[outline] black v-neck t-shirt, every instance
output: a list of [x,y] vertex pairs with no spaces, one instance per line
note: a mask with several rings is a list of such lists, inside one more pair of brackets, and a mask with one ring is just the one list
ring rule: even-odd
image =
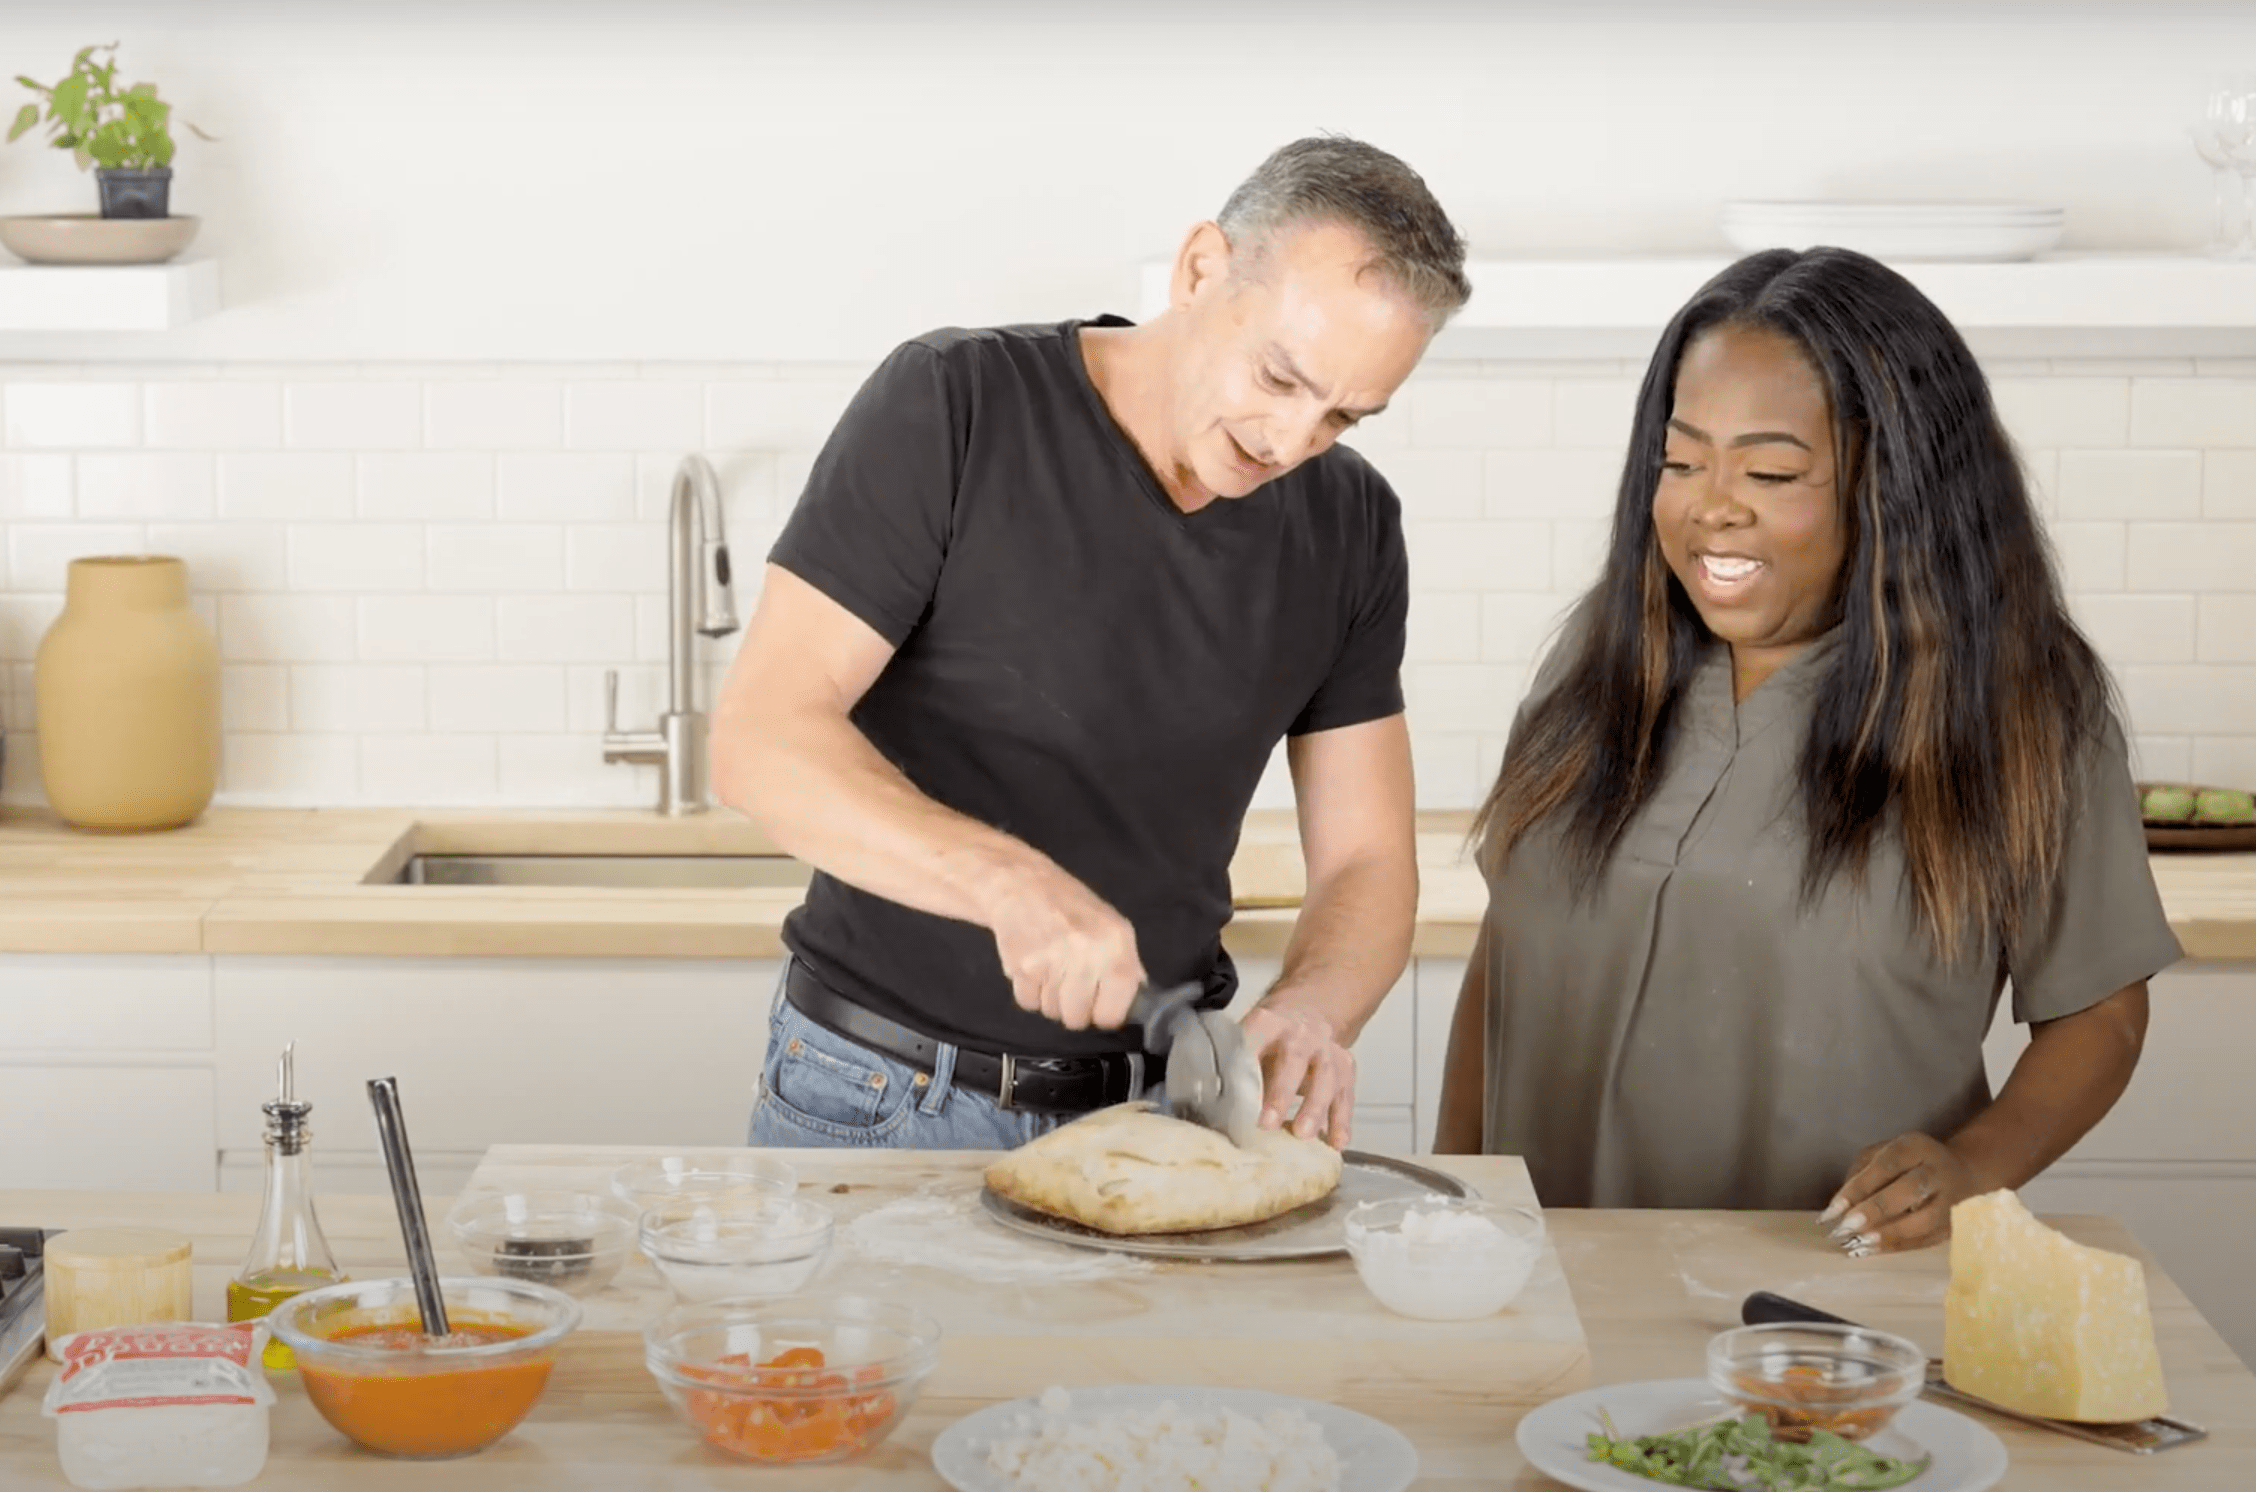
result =
[[[1408,581],[1398,498],[1358,454],[1338,446],[1242,497],[1180,512],[1107,409],[1085,369],[1077,323],[934,332],[898,347],[862,386],[830,436],[770,557],[865,621],[897,650],[852,714],[857,727],[922,793],[1041,850],[1129,918],[1153,982],[1205,981],[1208,1005],[1227,1004],[1237,980],[1219,937],[1231,914],[1228,866],[1255,789],[1277,741],[1399,714]],[[1016,1005],[988,929],[904,907],[819,873],[782,929],[785,945],[831,990],[933,1037],[987,1052],[1053,1056],[1120,1050],[1132,1044],[1119,1030],[1074,1032]]]

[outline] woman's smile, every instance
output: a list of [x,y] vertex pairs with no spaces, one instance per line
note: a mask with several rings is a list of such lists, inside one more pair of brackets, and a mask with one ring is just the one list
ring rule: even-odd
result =
[[1764,562],[1751,556],[1697,550],[1693,551],[1696,575],[1705,600],[1720,606],[1740,603],[1761,581],[1769,568]]

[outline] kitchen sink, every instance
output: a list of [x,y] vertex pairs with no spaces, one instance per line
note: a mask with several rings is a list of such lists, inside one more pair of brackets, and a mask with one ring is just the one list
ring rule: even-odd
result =
[[[486,819],[471,815],[436,816],[416,823],[359,875],[362,885],[437,887],[543,887],[592,890],[766,890],[804,892],[814,871],[742,820],[709,814],[693,821],[595,812],[542,821],[516,817]],[[1297,853],[1287,859],[1269,845],[1244,846],[1232,869],[1234,910],[1295,909],[1303,902]]]
[[548,854],[420,853],[409,856],[392,879],[393,884],[439,886],[534,886],[677,889],[805,888],[812,873],[810,866],[792,857],[776,854]]

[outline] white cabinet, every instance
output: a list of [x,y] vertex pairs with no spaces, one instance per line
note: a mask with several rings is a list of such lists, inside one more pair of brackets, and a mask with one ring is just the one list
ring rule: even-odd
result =
[[223,1190],[257,1189],[262,1161],[262,1104],[275,1096],[275,1062],[284,1043],[295,1038],[298,1093],[313,1102],[317,1185],[324,1190],[385,1190],[366,1081],[394,1076],[425,1191],[443,1195],[467,1178],[486,1148],[495,1143],[741,1145],[756,1092],[778,964],[770,961],[538,958],[327,958],[224,956],[215,961],[219,1165]]
[[187,1068],[165,1065],[8,1065],[0,1066],[0,1131],[9,1141],[0,1155],[0,1188],[180,1191],[210,1191],[214,1186],[213,1087],[210,1067]]
[[[386,1189],[364,1085],[373,1076],[397,1077],[426,1192],[457,1191],[489,1144],[512,1143],[740,1144],[754,1099],[778,966],[774,961],[556,958],[440,959],[225,956],[0,955],[0,1189],[255,1190],[260,1182],[262,1120],[283,1043],[296,1039],[299,1093],[313,1101],[317,1188],[377,1194]],[[2256,965],[2189,964],[2156,979],[2147,1052],[2130,1089],[2110,1117],[2027,1192],[2039,1210],[2111,1213],[2125,1220],[2242,1355],[2256,1361],[2256,1297],[2245,1289],[2244,1241],[2256,1228],[2256,1089],[2242,1073],[2256,1039]],[[1406,971],[1359,1038],[1356,1147],[1401,1154],[1430,1149],[1449,1025],[1465,970],[1464,960],[1420,958]],[[1986,1048],[1994,1081],[2001,1084],[2026,1037],[2003,1015]],[[1241,959],[1240,1012],[1277,978],[1278,959]]]
[[210,1190],[214,1183],[211,970],[203,956],[0,955],[0,1183],[0,1188]]
[[[1406,969],[1352,1046],[1357,1064],[1357,1084],[1351,1149],[1408,1155],[1417,1146],[1414,1119],[1417,1090],[1414,967]],[[1241,987],[1229,1010],[1240,1017],[1276,981],[1282,967],[1280,958],[1236,958]]]
[[[2188,963],[2163,972],[2150,983],[2150,1024],[2139,1067],[2121,1101],[2063,1162],[2125,1161],[2217,1161],[2256,1166],[2256,1087],[2247,1082],[2248,1053],[2256,1050],[2256,964]],[[1993,1086],[2000,1087],[2027,1041],[2026,1029],[2011,1022],[2007,1000],[2001,1000],[2000,1016],[1984,1049]]]
[[6,1041],[0,1061],[17,1062],[38,1053],[86,1052],[209,1055],[213,1041],[210,960],[194,955],[0,954],[0,1030]]
[[[2028,1201],[2040,1211],[2105,1213],[2123,1218],[2243,1359],[2256,1364],[2256,1295],[2247,1288],[2247,1240],[2256,1230],[2256,1088],[2246,1081],[2247,1054],[2256,1050],[2256,964],[2186,963],[2160,974],[2150,984],[2151,1020],[2141,1063],[2121,1101],[2077,1147],[2025,1190]],[[1985,1049],[1993,1087],[2000,1087],[2028,1039],[2003,1008]]]
[[439,1196],[459,1188],[489,1144],[506,1142],[740,1145],[755,1094],[778,964],[737,960],[435,959],[0,954],[0,1189],[257,1190],[263,1161],[261,1105],[275,1097],[277,1057],[294,1038],[299,1095],[314,1101],[315,1186],[322,1191],[385,1191],[365,1084],[373,1076],[397,1076],[424,1189]]
[[1414,961],[1416,1094],[1416,1148],[1422,1153],[1432,1150],[1449,1030],[1467,968],[1466,960],[1431,958]]

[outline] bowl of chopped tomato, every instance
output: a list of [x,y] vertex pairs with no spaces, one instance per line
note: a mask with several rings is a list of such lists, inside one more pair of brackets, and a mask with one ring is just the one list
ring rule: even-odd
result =
[[1713,1336],[1706,1351],[1708,1384],[1740,1413],[1762,1415],[1779,1441],[1806,1442],[1814,1430],[1825,1429],[1850,1440],[1862,1440],[1885,1428],[1925,1385],[1927,1358],[1917,1345],[1904,1337],[1841,1323],[1750,1325]]
[[741,1299],[679,1306],[645,1328],[646,1365],[670,1402],[705,1443],[729,1455],[764,1464],[797,1464],[849,1459],[877,1446],[899,1425],[937,1360],[939,1325],[916,1310],[867,1297],[839,1296],[775,1300]]

